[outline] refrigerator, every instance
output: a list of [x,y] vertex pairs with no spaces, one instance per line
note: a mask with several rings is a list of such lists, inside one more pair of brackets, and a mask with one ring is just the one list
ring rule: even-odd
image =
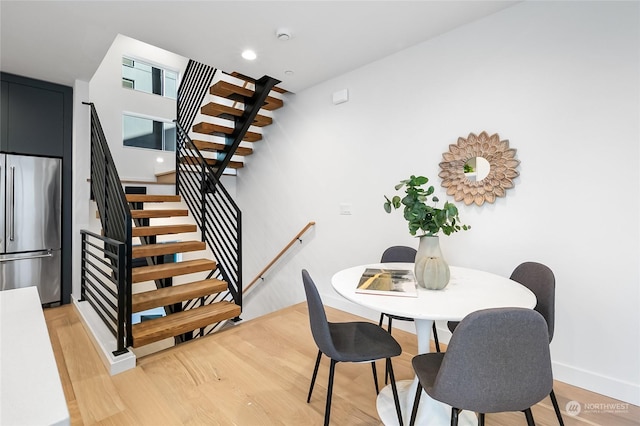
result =
[[49,305],[61,302],[61,196],[62,170],[61,159],[7,154],[0,154],[0,252],[0,291],[32,286],[37,286],[42,305]]

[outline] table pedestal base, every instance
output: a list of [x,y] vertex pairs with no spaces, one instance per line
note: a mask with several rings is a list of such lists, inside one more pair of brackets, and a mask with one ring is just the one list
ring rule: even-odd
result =
[[[420,402],[415,424],[418,426],[426,425],[433,426],[449,426],[451,423],[451,407],[431,398],[423,391]],[[377,409],[379,417],[385,426],[398,426],[399,424],[394,402],[391,386],[387,385],[380,392],[377,399]],[[407,380],[397,381],[397,385],[402,412],[404,425],[408,426],[410,419],[415,395],[417,387],[417,379],[413,380]],[[477,419],[476,414],[468,411],[461,411],[459,414],[459,426],[466,426],[477,425]]]

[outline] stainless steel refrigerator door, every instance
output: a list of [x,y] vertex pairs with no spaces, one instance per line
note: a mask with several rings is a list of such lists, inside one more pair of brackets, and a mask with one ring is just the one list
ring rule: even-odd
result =
[[36,286],[40,295],[42,304],[61,302],[61,254],[60,250],[53,250],[28,253],[8,254],[0,255],[0,290],[4,290]]
[[4,253],[12,253],[50,249],[59,249],[61,245],[61,159],[13,155],[7,155],[5,179],[6,192],[5,209],[5,236]]
[[[5,198],[6,190],[5,183],[6,161],[6,154],[0,154],[0,212],[6,213],[5,204]],[[0,217],[0,254],[5,253],[5,230],[6,214]]]

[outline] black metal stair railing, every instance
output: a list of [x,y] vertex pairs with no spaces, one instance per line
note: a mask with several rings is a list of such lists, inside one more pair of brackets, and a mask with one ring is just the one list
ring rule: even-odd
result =
[[[91,190],[91,198],[96,202],[103,230],[102,236],[81,230],[83,240],[82,255],[82,294],[81,299],[90,303],[117,339],[117,348],[114,354],[126,352],[126,347],[132,345],[131,320],[132,308],[131,304],[132,276],[131,262],[132,256],[132,224],[130,208],[128,204],[95,107],[92,103],[83,103],[91,107],[91,168],[90,172]],[[97,261],[97,255],[90,253],[90,247],[103,252],[107,261]],[[89,238],[94,241],[88,243]]]
[[185,130],[191,127],[206,94],[211,85],[216,69],[200,62],[189,60],[183,76],[180,83],[177,99],[177,118],[178,122]]
[[[208,276],[227,281],[228,291],[207,298],[193,299],[185,304],[184,309],[191,309],[201,305],[231,298],[238,306],[242,307],[242,279],[241,212],[234,200],[219,180],[272,88],[279,81],[266,76],[255,82],[254,95],[244,99],[245,110],[242,117],[235,118],[233,133],[225,137],[226,149],[217,160],[215,168],[209,164],[210,159],[205,158],[193,143],[188,134],[204,98],[212,83],[216,69],[190,60],[178,89],[176,129],[176,193],[182,196],[201,230],[201,240],[207,243],[213,254],[217,263],[217,268]],[[200,330],[200,334],[205,335],[218,325]]]
[[207,300],[193,300],[185,306],[185,310],[193,308],[198,304],[212,303],[218,300],[226,300],[230,297],[238,306],[242,305],[241,211],[231,196],[218,179],[214,170],[193,144],[191,140],[180,124],[176,123],[177,135],[176,148],[180,159],[176,164],[176,169],[181,174],[179,192],[189,209],[192,213],[201,232],[201,240],[207,243],[213,254],[217,263],[217,268],[210,276],[227,282],[229,291],[214,296]]
[[121,309],[124,305],[121,296],[125,294],[126,282],[126,246],[124,242],[118,241],[81,229],[81,301],[87,301],[109,330],[116,337],[117,345],[114,355],[118,355],[128,352],[126,348],[127,344],[125,330],[125,309]]

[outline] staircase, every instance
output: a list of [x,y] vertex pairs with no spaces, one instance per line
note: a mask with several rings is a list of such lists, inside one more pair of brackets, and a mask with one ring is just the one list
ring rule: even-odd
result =
[[[159,263],[164,255],[206,250],[204,241],[188,241],[160,244],[155,243],[155,238],[162,235],[202,231],[204,221],[196,219],[197,225],[150,225],[148,219],[187,216],[189,210],[165,209],[154,210],[139,208],[150,203],[179,202],[182,196],[130,195],[126,197],[132,208],[131,215],[136,225],[132,230],[132,237],[142,237],[143,244],[132,249],[132,259],[149,258],[149,265],[133,268],[132,273],[133,292],[132,301],[132,312],[139,312],[164,305],[167,316],[145,321],[132,326],[133,347],[138,347],[169,337],[182,335],[181,340],[192,338],[191,331],[200,328],[203,336],[205,327],[239,317],[242,308],[232,301],[222,300],[210,303],[209,299],[230,291],[227,281],[213,277],[218,266],[215,260],[202,258],[172,263]],[[262,134],[247,125],[242,137],[238,141],[240,124],[247,118],[245,107],[254,97],[255,80],[234,73],[230,78],[226,75],[209,87],[208,92],[197,116],[200,120],[191,127],[191,133],[195,139],[183,144],[183,150],[177,150],[177,168],[191,175],[181,181],[183,188],[194,182],[192,177],[201,175],[203,160],[219,177],[224,168],[238,169],[244,166],[243,161],[237,158],[253,154],[253,148],[249,145],[262,139]],[[251,126],[262,127],[273,124],[273,118],[263,111],[273,111],[283,106],[283,101],[267,92],[251,120]],[[209,278],[172,286],[170,282],[174,277],[184,277],[204,271]],[[157,289],[138,293],[135,284],[151,280],[155,281]],[[197,217],[201,206],[186,202]],[[188,193],[199,193],[201,188],[186,188]],[[214,193],[213,187],[205,189]],[[193,303],[201,298],[203,303]]]
[[[96,202],[103,230],[102,235],[83,230],[81,301],[87,300],[116,338],[117,346],[114,355],[124,354],[129,346],[137,348],[171,337],[178,343],[208,334],[226,320],[238,320],[242,310],[242,275],[241,212],[219,179],[228,170],[243,167],[242,157],[253,153],[251,144],[263,139],[259,128],[273,124],[269,112],[283,106],[283,100],[271,94],[277,81],[267,76],[255,81],[240,75],[224,75],[216,81],[214,68],[190,61],[179,88],[176,151],[176,195],[125,194],[95,108],[91,103],[91,192]],[[132,314],[162,307],[167,315],[132,324]],[[180,234],[200,233],[199,240],[159,243],[158,238],[180,239]],[[165,255],[186,254],[189,260],[165,263]],[[196,224],[175,224],[173,219],[191,215]],[[157,203],[182,203],[189,208],[163,208]],[[192,140],[185,129],[198,136]],[[136,237],[141,244],[133,246]]]
[[[215,171],[222,166],[225,159],[230,158],[225,168],[236,170],[245,167],[243,158],[253,153],[252,144],[263,139],[260,129],[273,124],[273,118],[270,114],[284,105],[283,100],[277,97],[274,93],[288,93],[283,89],[274,87],[264,100],[260,109],[250,123],[255,129],[248,128],[240,142],[234,147],[234,137],[237,132],[237,125],[245,113],[245,102],[254,96],[255,80],[237,73],[225,74],[209,88],[203,104],[200,108],[196,123],[191,128],[190,135],[192,142],[191,148],[195,147],[201,153],[205,160]],[[163,182],[175,182],[175,173],[166,172],[157,174],[157,178]],[[189,164],[200,161],[195,155],[185,155],[179,161]]]
[[[126,199],[130,203],[132,220],[136,226],[132,228],[132,237],[139,237],[143,244],[132,247],[132,260],[143,259],[149,265],[132,268],[132,312],[136,313],[159,307],[165,307],[167,315],[162,317],[144,321],[132,326],[133,345],[134,349],[170,337],[188,334],[183,339],[187,340],[194,336],[187,333],[222,321],[239,317],[242,308],[232,302],[223,300],[186,309],[190,301],[208,299],[227,291],[229,287],[225,281],[213,278],[191,281],[187,278],[193,274],[204,272],[211,276],[217,268],[216,262],[205,257],[178,262],[163,263],[164,256],[182,253],[204,251],[207,245],[201,241],[184,241],[164,243],[155,243],[157,237],[170,234],[179,238],[179,234],[197,232],[196,224],[153,225],[149,220],[188,216],[188,209],[141,209],[151,203],[180,202],[182,197],[175,195],[153,195],[127,194]],[[155,281],[158,288],[148,291],[138,292],[136,287],[146,281]],[[175,285],[171,282],[174,277],[185,277],[189,282]]]

